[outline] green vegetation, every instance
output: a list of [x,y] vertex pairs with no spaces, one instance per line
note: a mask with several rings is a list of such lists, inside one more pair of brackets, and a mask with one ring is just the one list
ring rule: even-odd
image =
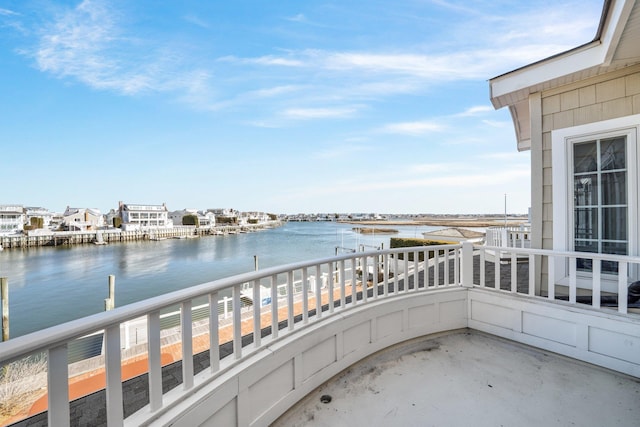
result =
[[[398,248],[403,248],[421,246],[429,246],[442,245],[453,244],[453,242],[441,241],[425,239],[413,238],[390,238],[390,245],[391,249]],[[419,260],[420,262],[424,261],[424,252],[419,252]],[[409,253],[409,261],[413,261],[413,253]],[[398,254],[398,259],[403,260],[403,254]],[[433,257],[434,251],[429,252],[429,258]],[[444,250],[439,251],[439,255],[444,255]]]
[[114,228],[121,228],[122,223],[122,219],[119,217],[114,217],[113,220],[113,224]]
[[30,224],[23,227],[25,231],[31,230],[40,229],[44,228],[44,219],[41,217],[31,217],[30,220]]
[[199,219],[196,215],[190,214],[188,214],[183,216],[182,221],[182,225],[189,226],[199,226]]

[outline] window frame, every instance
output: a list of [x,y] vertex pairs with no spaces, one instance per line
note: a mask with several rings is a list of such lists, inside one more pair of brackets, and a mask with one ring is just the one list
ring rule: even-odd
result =
[[[638,245],[640,238],[638,227],[639,199],[638,188],[638,137],[640,126],[640,115],[633,115],[624,117],[596,122],[551,131],[552,155],[553,249],[559,251],[574,251],[575,236],[574,201],[573,145],[594,140],[622,136],[626,136],[627,192],[627,227],[628,255],[638,255]],[[569,268],[568,261],[555,264],[555,284],[569,284]],[[617,275],[602,273],[602,290],[614,292],[617,288]],[[591,289],[592,275],[587,272],[577,272],[577,287]]]

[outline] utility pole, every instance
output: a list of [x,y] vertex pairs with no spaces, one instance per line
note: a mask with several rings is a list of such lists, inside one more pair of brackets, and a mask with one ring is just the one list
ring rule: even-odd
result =
[[504,224],[506,228],[507,226],[507,195],[505,192],[504,197]]

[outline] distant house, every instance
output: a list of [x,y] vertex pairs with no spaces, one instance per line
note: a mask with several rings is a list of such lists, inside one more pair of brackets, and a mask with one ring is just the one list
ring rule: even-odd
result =
[[199,226],[202,228],[207,228],[214,227],[216,224],[216,217],[214,213],[209,211],[198,211]]
[[124,230],[133,229],[158,228],[172,227],[173,223],[168,216],[168,211],[166,204],[158,205],[126,204],[119,201],[119,216],[122,222],[122,227]]
[[42,223],[42,229],[50,229],[51,227],[54,216],[55,214],[46,209],[41,207],[26,207],[24,210],[26,218],[26,224],[30,224],[36,220],[41,219]]
[[239,212],[236,210],[228,208],[217,208],[215,209],[209,209],[208,212],[212,212],[215,216],[216,224],[222,225],[227,224],[238,224],[239,218]]
[[0,205],[0,234],[10,234],[22,232],[26,220],[26,216],[24,212],[24,207],[21,205]]
[[105,226],[104,217],[98,209],[90,208],[75,208],[67,207],[63,215],[63,226],[66,230],[73,231],[82,231],[95,230]]
[[172,211],[168,213],[168,217],[174,225],[182,225],[184,217],[189,215],[198,217],[198,211],[195,209],[182,209],[180,210]]
[[171,220],[174,225],[183,225],[183,220],[185,216],[189,215],[197,217],[198,221],[198,227],[203,228],[207,228],[215,226],[216,222],[214,213],[210,211],[206,211],[193,209],[183,209],[181,210],[173,211],[168,214],[169,219]]
[[[615,0],[605,1],[601,20],[596,36],[592,41],[565,52],[506,73],[490,80],[491,100],[495,108],[508,107],[513,121],[518,149],[531,151],[531,248],[640,256],[640,185],[640,20],[640,2]],[[607,262],[602,265],[603,280],[602,289],[617,291],[617,263]],[[576,268],[580,273],[577,286],[590,288],[594,268],[589,261],[578,259]],[[569,283],[570,263],[559,263],[553,271],[555,284]],[[536,281],[543,281],[549,266],[544,262],[536,267]]]

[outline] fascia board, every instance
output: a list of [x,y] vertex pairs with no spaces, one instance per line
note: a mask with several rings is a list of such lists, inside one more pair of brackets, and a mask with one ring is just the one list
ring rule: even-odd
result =
[[580,49],[570,51],[560,56],[551,58],[546,60],[509,73],[491,80],[491,93],[492,99],[496,98],[544,83],[570,74],[579,72],[592,67],[596,67],[602,65],[607,51],[599,41],[595,41],[584,46]]

